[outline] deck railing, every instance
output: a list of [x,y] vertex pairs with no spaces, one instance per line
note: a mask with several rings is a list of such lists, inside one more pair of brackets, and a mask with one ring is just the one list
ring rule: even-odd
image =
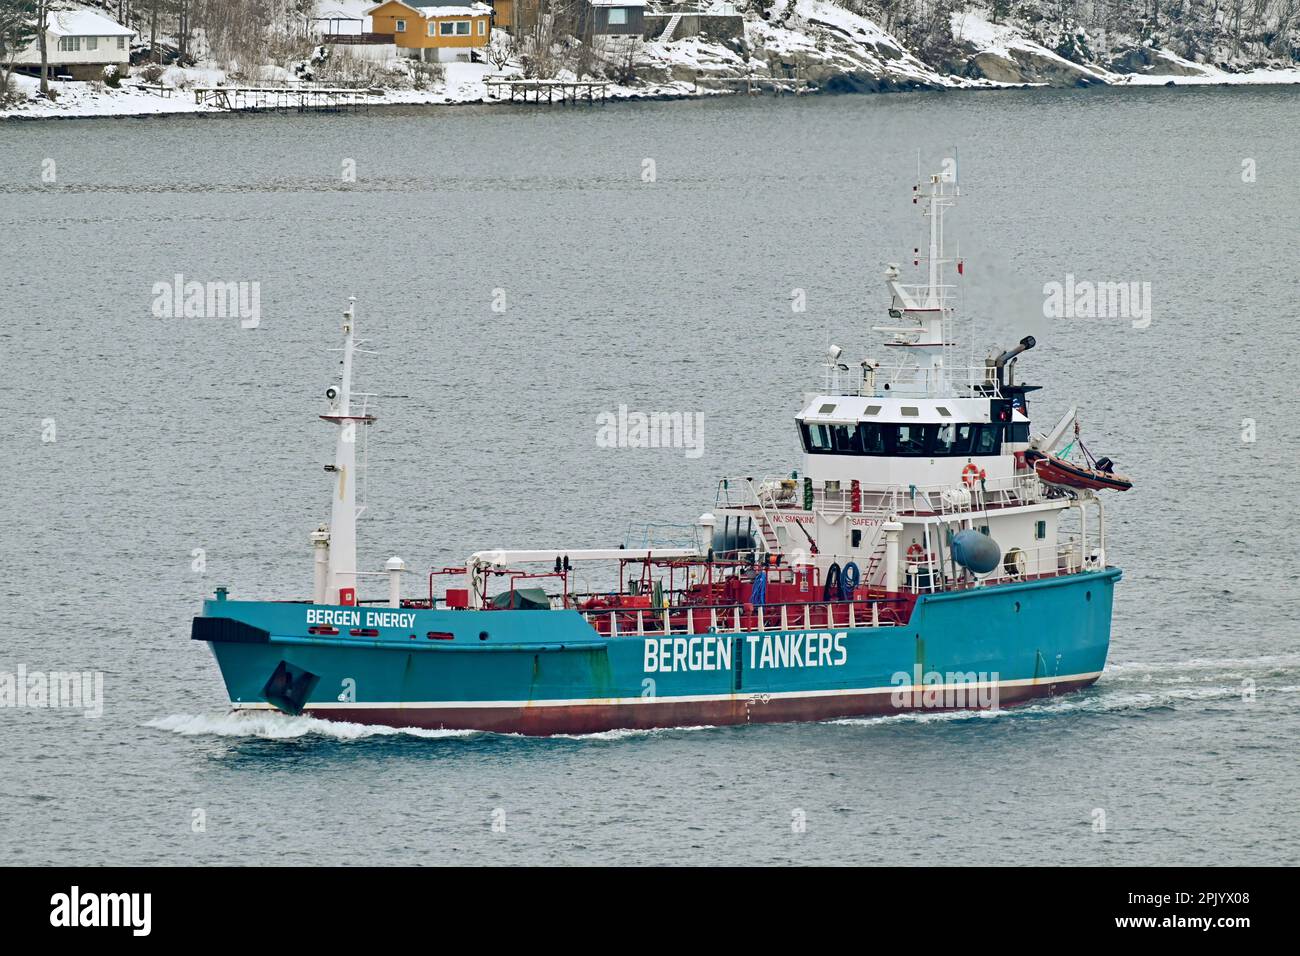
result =
[[904,624],[910,614],[911,601],[906,596],[880,596],[847,601],[808,602],[753,605],[746,604],[692,605],[663,608],[613,608],[583,611],[583,616],[599,634],[611,637],[625,636],[686,635],[713,633],[812,630],[828,628],[845,628],[890,627]]
[[1085,571],[1095,571],[1104,569],[1104,556],[1099,537],[1090,530],[1085,541],[1076,534],[1060,539],[1054,544],[1027,548],[1013,547],[1003,553],[996,568],[988,574],[974,575],[954,563],[946,542],[935,549],[911,559],[903,566],[902,585],[906,592],[916,594],[966,590],[994,585],[1032,581]]
[[[827,489],[825,481],[813,487],[812,510],[835,514],[853,513],[874,516],[914,513],[947,515],[968,514],[990,508],[1043,500],[1047,491],[1034,473],[1026,472],[995,478],[988,478],[969,487],[951,484],[906,485],[858,482],[858,507],[854,509],[854,495],[851,481],[841,482],[838,489]],[[794,512],[810,513],[804,507],[803,479],[796,480],[792,491],[788,487],[791,480],[783,476],[767,476],[760,479],[729,476],[719,480],[715,503],[717,507],[754,509],[779,514]]]

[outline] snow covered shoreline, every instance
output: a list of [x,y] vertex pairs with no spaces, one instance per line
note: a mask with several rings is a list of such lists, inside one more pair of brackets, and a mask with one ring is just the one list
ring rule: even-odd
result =
[[[57,104],[33,103],[32,108],[0,110],[0,120],[25,121],[72,119],[120,119],[186,115],[228,115],[233,111],[195,104],[192,94],[181,89],[170,99],[127,87],[117,90],[92,91],[88,89],[69,91],[67,87],[89,87],[85,84],[63,83],[64,91]],[[1134,75],[1095,85],[1118,87],[1225,87],[1300,84],[1300,70],[1290,71],[1265,71],[1219,76],[1196,76]],[[417,106],[440,107],[471,106],[509,106],[510,100],[490,97],[485,93],[477,97],[451,96],[439,91],[410,91],[396,90],[372,97],[366,105],[370,109]],[[743,94],[743,90],[693,88],[689,82],[661,86],[610,90],[608,102],[694,100]],[[901,88],[874,92],[906,91],[919,92],[947,90],[990,91],[1037,88],[1049,88],[1050,84],[989,82]],[[825,94],[827,90],[816,90],[812,95]]]
[[[783,16],[746,19],[743,41],[709,41],[700,36],[671,41],[645,41],[640,48],[642,81],[635,86],[608,85],[607,98],[612,101],[697,99],[742,91],[749,80],[759,88],[775,79],[797,77],[818,93],[1085,87],[1300,85],[1300,67],[1233,71],[1184,59],[1169,50],[1137,45],[1126,51],[1122,67],[1066,58],[1012,25],[994,24],[977,10],[954,13],[951,22],[953,43],[963,51],[960,64],[946,63],[946,69],[928,65],[875,23],[828,0],[777,0]],[[101,84],[60,82],[54,102],[37,96],[34,78],[16,77],[24,101],[0,111],[0,119],[104,118],[230,112],[224,108],[196,103],[192,87],[225,85],[226,75],[214,69],[181,71],[171,68],[162,83],[146,87],[132,78],[114,90]],[[484,64],[447,63],[445,76],[431,89],[383,89],[366,98],[367,107],[483,105],[508,104],[510,100],[491,96],[484,79],[499,72]]]

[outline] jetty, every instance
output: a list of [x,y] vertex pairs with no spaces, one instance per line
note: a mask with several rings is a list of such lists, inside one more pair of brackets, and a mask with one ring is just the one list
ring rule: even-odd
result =
[[352,112],[369,108],[373,94],[367,89],[305,86],[263,86],[253,87],[215,86],[211,87],[197,87],[193,89],[196,104],[211,106],[230,111],[258,111],[262,110],[308,112]]
[[582,80],[531,79],[491,76],[483,80],[491,99],[553,104],[557,102],[563,105],[585,101],[589,103],[606,102],[609,81]]

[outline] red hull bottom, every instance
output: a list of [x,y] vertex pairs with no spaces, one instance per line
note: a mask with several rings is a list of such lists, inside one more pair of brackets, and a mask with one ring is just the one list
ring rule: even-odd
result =
[[[497,707],[345,707],[308,708],[306,714],[320,719],[403,728],[469,730],[536,736],[597,733],[617,729],[650,729],[695,726],[818,721],[857,717],[893,715],[912,712],[979,709],[975,707],[928,707],[911,704],[900,706],[894,702],[892,690],[859,694],[770,698],[764,700],[762,695],[711,700],[660,701]],[[1097,674],[1051,683],[999,687],[997,706],[1004,707],[1080,690],[1096,682]]]

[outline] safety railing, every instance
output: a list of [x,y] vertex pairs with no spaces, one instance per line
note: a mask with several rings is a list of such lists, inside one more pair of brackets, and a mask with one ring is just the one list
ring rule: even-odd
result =
[[971,396],[996,398],[1002,395],[992,367],[982,364],[970,365],[945,363],[941,368],[929,368],[913,364],[867,364],[843,368],[836,367],[827,375],[822,387],[827,395],[846,397],[948,397],[954,395],[954,390],[969,390]]
[[665,636],[716,633],[815,630],[829,628],[871,628],[899,626],[906,623],[910,615],[912,601],[906,595],[869,597],[846,601],[792,602],[773,604],[690,605],[666,608],[620,608],[582,611],[583,617],[601,636],[618,637]]
[[[1043,500],[1047,496],[1045,487],[1033,472],[1023,472],[1012,475],[973,481],[969,486],[964,483],[940,483],[925,485],[904,485],[862,482],[819,482],[812,486],[811,510],[832,514],[852,513],[880,517],[905,513],[950,515],[967,514],[987,509]],[[780,516],[790,512],[807,512],[803,480],[768,476],[761,479],[749,477],[726,477],[719,480],[715,503],[716,507],[757,509],[776,525],[783,523]]]
[[902,567],[902,586],[907,593],[916,594],[964,590],[997,584],[1014,583],[1050,578],[1085,571],[1101,570],[1104,566],[1104,552],[1098,534],[1089,533],[1086,541],[1078,535],[1071,535],[1052,544],[1024,548],[1016,546],[1008,548],[1001,554],[998,565],[989,573],[976,575],[956,564],[946,541],[932,541],[930,550],[907,556]]

